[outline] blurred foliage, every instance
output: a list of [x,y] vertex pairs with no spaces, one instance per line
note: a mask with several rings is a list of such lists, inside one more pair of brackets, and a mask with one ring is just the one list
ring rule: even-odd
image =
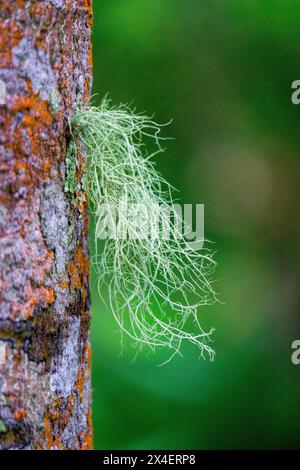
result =
[[300,78],[298,26],[300,7],[299,1],[265,0],[209,0],[93,0],[95,17],[93,39],[94,65],[94,92],[101,98],[108,91],[115,102],[134,102],[138,110],[154,113],[159,122],[175,119],[164,133],[176,139],[168,143],[168,152],[157,160],[158,169],[180,190],[184,202],[205,203],[205,235],[215,242],[218,263],[216,287],[224,303],[201,309],[201,317],[206,325],[217,327],[214,337],[217,356],[214,364],[198,359],[196,350],[186,347],[183,358],[177,357],[165,367],[157,367],[166,353],[140,354],[133,363],[134,349],[126,339],[121,357],[120,335],[109,311],[104,308],[97,295],[96,278],[92,275],[93,351],[93,414],[95,430],[95,449],[264,448],[296,448],[300,441],[300,368],[291,364],[291,342],[300,337],[298,284],[299,266],[299,228],[298,193],[300,108],[291,104],[291,81]]

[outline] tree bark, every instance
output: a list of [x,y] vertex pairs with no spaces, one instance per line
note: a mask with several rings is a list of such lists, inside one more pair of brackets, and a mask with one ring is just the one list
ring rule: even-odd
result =
[[[81,197],[75,204],[64,191],[66,146],[69,138],[68,119],[77,103],[87,99],[90,92],[92,70],[90,41],[92,17],[91,0],[0,0],[0,79],[2,98],[0,102],[0,370],[0,449],[91,449],[91,406],[89,326],[90,322],[88,281],[89,267],[87,206]],[[84,155],[80,155],[78,172],[78,181],[85,165]]]

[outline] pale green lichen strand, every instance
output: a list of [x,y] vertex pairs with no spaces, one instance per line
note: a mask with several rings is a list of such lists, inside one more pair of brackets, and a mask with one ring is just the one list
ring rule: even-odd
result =
[[[179,352],[182,342],[186,341],[198,346],[202,356],[208,355],[212,359],[215,353],[209,344],[212,329],[205,331],[201,326],[199,320],[199,307],[213,302],[216,298],[210,278],[215,265],[212,254],[209,249],[205,248],[198,252],[194,251],[178,231],[176,219],[172,227],[173,235],[170,239],[145,237],[128,237],[107,239],[102,250],[98,247],[97,226],[95,234],[96,254],[93,261],[98,277],[99,294],[103,297],[106,285],[108,292],[108,304],[122,332],[126,332],[139,345],[147,345],[154,349],[161,346],[172,349],[174,354]],[[155,210],[150,211],[150,225],[155,223],[157,215],[163,220],[165,216],[163,209],[164,204],[173,204],[172,188],[157,171],[152,160],[154,155],[162,151],[161,145],[160,128],[152,119],[142,114],[137,114],[127,106],[123,105],[112,107],[106,98],[99,107],[85,105],[78,107],[70,121],[70,126],[75,142],[80,141],[86,149],[88,166],[86,177],[86,189],[97,224],[101,222],[99,218],[99,209],[103,203],[110,207],[118,207],[121,201],[125,204],[139,203],[156,208],[159,213],[155,215]],[[134,233],[139,231],[138,222],[133,218],[118,221]],[[149,155],[144,144],[145,138],[154,140],[156,150]]]

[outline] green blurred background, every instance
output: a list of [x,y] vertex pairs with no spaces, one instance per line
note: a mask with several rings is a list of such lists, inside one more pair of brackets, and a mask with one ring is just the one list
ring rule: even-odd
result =
[[99,301],[96,290],[96,277],[92,275],[93,349],[93,413],[96,449],[155,449],[296,448],[300,443],[300,367],[291,363],[291,342],[300,338],[298,281],[299,269],[299,221],[298,202],[300,138],[300,108],[291,104],[291,81],[300,78],[299,39],[300,4],[297,0],[286,2],[280,0],[94,0],[95,19],[93,37],[94,69],[94,91],[100,98],[109,91],[114,102],[134,102],[138,110],[154,113],[159,122],[175,119],[164,134],[176,138],[168,143],[168,153],[158,158],[158,168],[181,192],[183,202],[205,203],[205,235],[216,243],[218,265],[216,287],[224,303],[201,309],[204,325],[217,327],[214,338],[217,355],[214,363],[198,359],[197,349],[185,347],[183,358],[177,357],[164,367],[157,367],[167,353],[142,354],[133,362],[134,350],[128,340],[120,357],[120,337],[112,316]]

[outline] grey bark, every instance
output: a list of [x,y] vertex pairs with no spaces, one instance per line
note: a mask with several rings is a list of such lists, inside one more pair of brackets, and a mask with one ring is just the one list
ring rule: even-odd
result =
[[[90,0],[0,0],[0,264],[0,449],[88,449],[92,446],[89,325],[90,321],[88,281],[89,268],[87,203],[72,201],[64,191],[66,149],[69,138],[68,120],[77,102],[88,99],[91,83],[91,48],[90,41],[92,17]],[[85,161],[81,155],[77,178],[84,169]]]

